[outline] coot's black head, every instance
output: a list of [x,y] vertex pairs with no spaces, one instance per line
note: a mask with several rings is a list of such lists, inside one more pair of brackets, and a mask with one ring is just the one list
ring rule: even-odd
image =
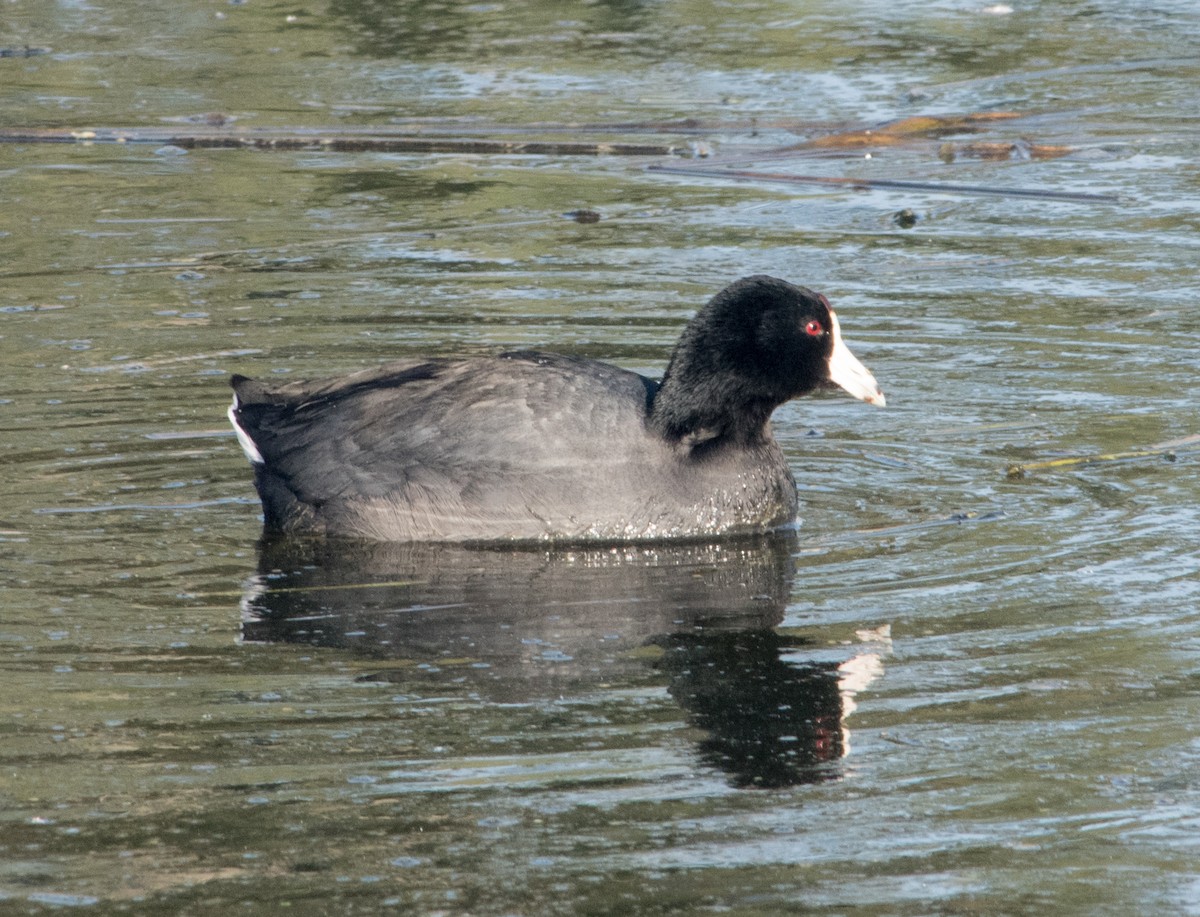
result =
[[784,402],[831,383],[872,404],[883,406],[885,398],[870,372],[851,354],[841,339],[837,318],[823,295],[773,277],[758,275],[740,279],[719,292],[687,325],[674,352],[651,411],[651,423],[664,437],[696,443],[719,439],[748,442],[762,436],[771,412]]

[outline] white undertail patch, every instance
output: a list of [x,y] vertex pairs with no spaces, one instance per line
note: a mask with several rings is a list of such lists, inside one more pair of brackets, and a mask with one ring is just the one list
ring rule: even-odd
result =
[[239,402],[235,392],[227,414],[236,434],[240,446],[248,459],[252,464],[263,465],[265,461],[252,438],[239,424],[236,412],[239,406]]

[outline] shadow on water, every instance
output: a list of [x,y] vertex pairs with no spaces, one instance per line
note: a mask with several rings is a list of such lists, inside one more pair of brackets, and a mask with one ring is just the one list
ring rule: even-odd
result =
[[843,722],[854,692],[878,667],[877,655],[831,660],[807,639],[778,633],[794,576],[794,535],[775,535],[747,540],[665,546],[526,550],[318,541],[265,541],[260,547],[259,572],[244,594],[242,635],[245,642],[302,644],[343,649],[384,664],[366,679],[401,683],[412,679],[414,666],[434,671],[452,662],[456,678],[467,671],[470,687],[491,702],[518,703],[540,698],[576,696],[634,679],[662,685],[704,735],[698,746],[699,758],[725,772],[735,787],[775,787],[837,779],[847,746]]

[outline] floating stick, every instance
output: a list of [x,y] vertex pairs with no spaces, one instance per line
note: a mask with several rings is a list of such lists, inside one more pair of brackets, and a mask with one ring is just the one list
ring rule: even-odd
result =
[[153,129],[120,129],[102,128],[82,130],[25,128],[0,129],[0,143],[76,143],[151,144],[175,146],[184,149],[233,149],[244,148],[277,151],[309,150],[339,152],[399,152],[508,155],[586,155],[651,156],[690,155],[690,149],[683,146],[657,143],[592,142],[563,140],[508,140],[504,139],[420,136],[405,133],[290,130],[286,132],[268,130],[204,129],[176,132]]

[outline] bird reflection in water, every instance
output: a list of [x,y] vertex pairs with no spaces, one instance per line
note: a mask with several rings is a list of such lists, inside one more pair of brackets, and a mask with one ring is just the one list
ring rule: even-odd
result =
[[850,751],[845,718],[853,708],[853,696],[883,670],[878,653],[861,653],[841,662],[805,657],[807,652],[820,656],[820,650],[807,641],[766,629],[667,635],[657,640],[667,649],[658,666],[670,676],[669,692],[709,736],[698,744],[703,759],[727,772],[736,786],[769,788],[839,778],[839,762]]
[[878,653],[839,647],[835,653],[779,631],[795,573],[795,535],[778,533],[744,539],[662,545],[533,549],[281,539],[261,543],[258,574],[250,581],[243,599],[242,639],[254,643],[295,643],[343,649],[382,663],[370,680],[403,682],[413,678],[413,664],[470,659],[474,687],[488,700],[509,703],[594,692],[623,679],[665,679],[667,691],[705,735],[698,747],[699,758],[725,772],[733,786],[778,787],[839,778],[848,743],[845,722],[855,694],[881,671]]

